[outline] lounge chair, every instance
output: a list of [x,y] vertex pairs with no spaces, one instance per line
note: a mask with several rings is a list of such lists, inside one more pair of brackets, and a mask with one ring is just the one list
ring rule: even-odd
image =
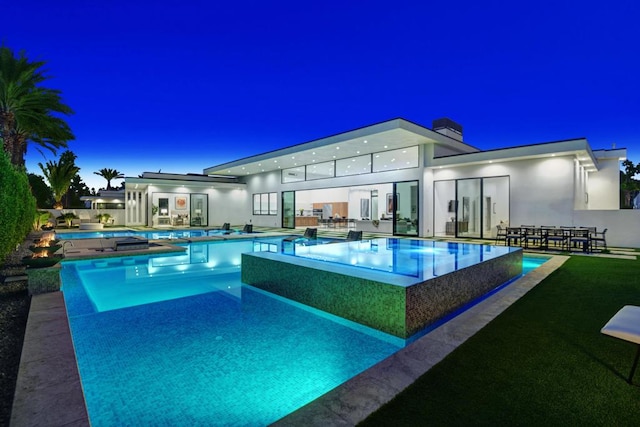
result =
[[358,231],[350,230],[347,235],[346,240],[347,241],[361,241],[363,232],[362,231]]
[[221,230],[225,230],[226,231],[230,230],[230,223],[224,223],[221,228]]
[[628,384],[632,384],[633,378],[640,356],[640,307],[630,305],[626,305],[613,316],[601,330],[601,333],[607,335],[626,341],[633,343],[638,345],[637,350],[631,370],[630,374],[627,380]]
[[137,238],[131,237],[133,238],[128,238],[116,241],[115,244],[115,250],[118,251],[126,250],[130,250],[149,249],[149,243],[147,239]]
[[253,225],[251,224],[245,224],[245,225],[242,231],[244,233],[253,233]]
[[307,240],[316,240],[317,238],[317,229],[315,228],[306,228],[305,232],[303,236],[290,236],[284,239],[284,241],[290,242],[304,239]]

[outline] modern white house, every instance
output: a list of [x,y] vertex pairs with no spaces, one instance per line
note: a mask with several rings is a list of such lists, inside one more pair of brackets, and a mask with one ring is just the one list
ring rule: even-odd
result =
[[498,225],[590,226],[608,230],[607,241],[616,246],[640,247],[640,237],[628,232],[638,226],[640,211],[620,209],[620,162],[626,159],[626,149],[595,150],[582,138],[484,151],[463,142],[462,126],[448,119],[434,120],[432,129],[398,118],[289,147],[206,168],[199,174],[144,173],[141,178],[125,178],[125,225],[216,227],[226,223],[289,228],[310,226],[327,227],[338,225],[359,230],[405,236],[490,238],[494,236]]

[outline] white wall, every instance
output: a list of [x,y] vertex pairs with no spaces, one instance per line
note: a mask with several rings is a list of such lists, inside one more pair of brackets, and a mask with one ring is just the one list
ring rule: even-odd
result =
[[[573,158],[567,157],[544,158],[488,164],[482,164],[451,168],[433,169],[433,181],[452,179],[505,176],[510,176],[510,224],[515,225],[526,224],[543,225],[562,225],[572,220],[574,192],[574,167]],[[433,201],[433,193],[424,195],[429,199],[427,205]]]
[[603,210],[609,209],[618,210],[620,205],[620,192],[613,189],[620,189],[620,163],[618,159],[598,159],[599,168],[598,172],[589,172],[589,185],[588,190],[589,198],[588,209]]
[[[248,192],[244,189],[229,189],[207,188],[197,187],[193,188],[182,186],[149,186],[148,191],[150,201],[152,205],[158,206],[158,198],[169,198],[169,215],[190,214],[190,194],[194,193],[201,194],[206,194],[208,197],[208,226],[221,226],[223,223],[228,222],[234,225],[241,225],[249,222],[251,218],[250,214],[252,209],[248,195]],[[181,196],[187,198],[187,210],[177,210],[175,207],[175,198]],[[151,212],[149,212],[149,224],[152,224],[151,217]]]
[[596,227],[599,232],[607,228],[606,238],[608,246],[628,248],[640,248],[640,233],[636,233],[640,226],[640,210],[622,209],[624,210],[581,210],[575,211],[573,221],[570,225],[577,226]]

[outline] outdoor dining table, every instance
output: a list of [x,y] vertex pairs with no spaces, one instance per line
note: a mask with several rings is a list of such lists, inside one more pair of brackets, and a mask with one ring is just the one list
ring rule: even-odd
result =
[[583,252],[590,252],[591,248],[591,244],[590,237],[593,229],[584,227],[547,227],[522,226],[518,227],[507,227],[505,244],[509,246],[518,245],[528,249],[531,242],[540,249],[548,249],[550,241],[557,246],[559,242],[562,249],[569,250],[571,246],[576,247],[581,247]]

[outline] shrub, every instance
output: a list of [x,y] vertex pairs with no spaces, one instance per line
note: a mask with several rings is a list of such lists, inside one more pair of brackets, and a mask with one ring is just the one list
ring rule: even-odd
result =
[[31,229],[35,215],[36,209],[35,199],[31,192],[26,172],[17,168],[11,164],[4,150],[0,150],[0,225],[0,261],[4,259],[15,247],[23,241]]

